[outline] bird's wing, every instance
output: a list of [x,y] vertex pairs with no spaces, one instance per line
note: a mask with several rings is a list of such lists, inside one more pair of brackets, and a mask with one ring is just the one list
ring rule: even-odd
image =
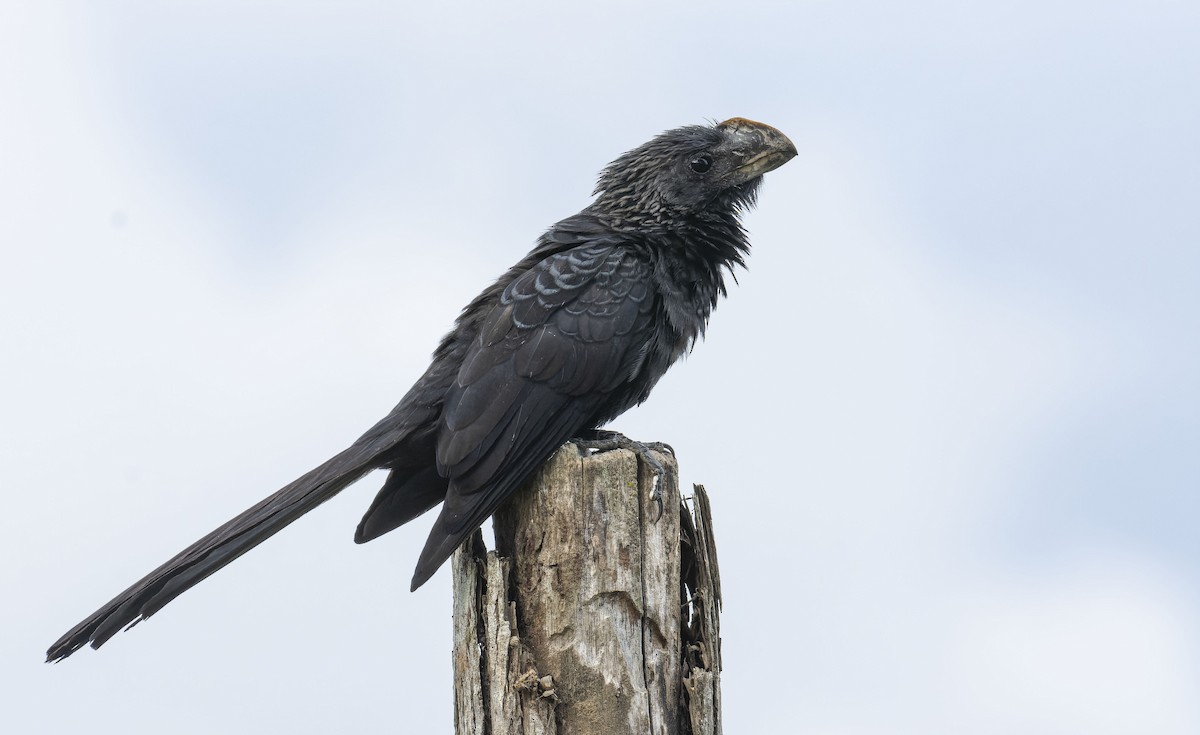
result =
[[642,369],[652,344],[655,302],[650,263],[620,244],[604,243],[581,246],[550,256],[511,283],[486,318],[446,397],[438,436],[437,459],[439,472],[450,480],[446,500],[420,560],[413,581],[414,589],[430,577],[467,535],[480,525],[555,449],[605,413],[616,393],[628,388]]

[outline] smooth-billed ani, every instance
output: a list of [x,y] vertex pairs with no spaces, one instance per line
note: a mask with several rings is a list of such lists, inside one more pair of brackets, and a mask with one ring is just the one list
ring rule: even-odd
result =
[[481,523],[564,442],[613,418],[646,399],[659,377],[701,336],[718,297],[725,294],[724,274],[742,263],[749,246],[738,215],[754,203],[761,177],[797,155],[788,137],[767,125],[736,117],[712,126],[689,126],[667,131],[615,160],[600,175],[593,204],[549,228],[533,250],[468,305],[434,353],[431,365],[393,410],[351,446],[185,549],[70,630],[48,650],[48,661],[61,660],[88,643],[98,648],[119,630],[152,615],[171,600],[377,467],[390,472],[356,531],[355,542],[372,540],[443,503],[416,568],[411,588],[422,585]]

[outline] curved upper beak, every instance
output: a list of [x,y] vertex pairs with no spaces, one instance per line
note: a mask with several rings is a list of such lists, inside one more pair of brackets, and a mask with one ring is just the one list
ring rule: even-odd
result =
[[787,136],[772,126],[743,118],[733,118],[716,125],[717,129],[729,135],[735,151],[744,155],[745,159],[735,170],[744,182],[780,167],[797,155],[797,149]]

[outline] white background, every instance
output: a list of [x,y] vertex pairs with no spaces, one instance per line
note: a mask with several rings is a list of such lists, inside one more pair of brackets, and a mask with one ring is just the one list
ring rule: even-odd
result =
[[1200,733],[1200,113],[1200,6],[1193,2],[792,2],[568,3],[5,2],[0,13],[0,493],[0,730],[7,733],[451,733],[449,584],[445,570],[415,595],[406,590],[430,517],[363,547],[350,538],[380,479],[365,480],[102,649],[47,667],[41,652],[67,628],[182,547],[352,441],[399,400],[462,305],[526,251],[542,228],[584,206],[599,168],[664,128],[742,115],[780,127],[801,154],[768,178],[749,225],[755,252],[697,351],[615,428],[676,446],[685,483],[704,482],[713,494],[724,583],[725,725],[730,734]]

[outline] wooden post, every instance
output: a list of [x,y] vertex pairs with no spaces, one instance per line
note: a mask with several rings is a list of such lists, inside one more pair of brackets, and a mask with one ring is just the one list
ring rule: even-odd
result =
[[658,455],[667,471],[661,481],[663,514],[651,496],[653,472],[625,449],[586,456],[570,443],[558,451],[494,518],[498,550],[487,552],[479,535],[457,551],[453,559],[456,735],[719,735],[719,579],[704,488],[697,487],[695,521],[680,499],[674,457]]

